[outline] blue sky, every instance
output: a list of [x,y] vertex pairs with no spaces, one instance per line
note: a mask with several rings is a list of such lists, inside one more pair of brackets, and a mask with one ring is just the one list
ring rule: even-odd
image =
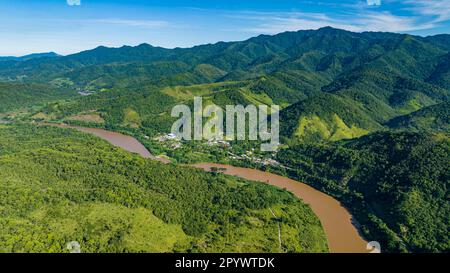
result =
[[183,0],[167,0],[163,1],[139,0],[0,0],[0,56],[17,56],[31,53],[55,51],[60,54],[68,54],[94,48],[100,45],[116,47],[144,43],[171,48],[176,47],[189,47],[195,45],[220,41],[228,41],[243,40],[261,34],[272,34],[303,29],[315,29],[325,26],[330,26],[355,31],[386,31],[426,35],[432,35],[440,33],[450,33],[450,0],[314,0]]

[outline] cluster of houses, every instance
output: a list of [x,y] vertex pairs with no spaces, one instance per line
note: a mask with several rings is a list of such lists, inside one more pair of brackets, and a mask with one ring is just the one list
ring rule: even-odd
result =
[[[253,148],[251,151],[247,151],[244,155],[237,155],[231,152],[228,152],[229,158],[236,160],[248,160],[252,162],[257,164],[261,164],[267,166],[275,166],[284,167],[280,163],[272,158],[260,157],[253,154],[254,150]],[[164,134],[156,136],[153,140],[163,143],[168,144],[167,147],[174,149],[178,149],[182,147],[182,143],[175,134],[170,133],[168,134]],[[230,148],[231,144],[227,141],[219,140],[211,140],[207,142],[206,141],[206,145],[212,147]],[[148,135],[147,138],[148,140]]]
[[239,160],[247,160],[257,164],[260,164],[266,166],[274,166],[283,167],[283,165],[277,161],[272,158],[261,158],[253,155],[253,152],[249,151],[247,151],[246,154],[240,155],[236,155],[230,152],[229,151],[229,155],[230,159]]
[[182,147],[182,143],[178,140],[176,135],[171,133],[170,134],[166,134],[160,135],[154,138],[153,140],[160,142],[165,142],[169,143],[169,147],[173,149],[178,149]]
[[[171,133],[167,134],[165,134],[157,136],[153,140],[160,142],[169,142],[172,144],[171,147],[176,149],[181,147],[182,145],[181,143],[175,134]],[[213,147],[211,146],[219,146],[225,148],[231,147],[231,145],[229,142],[221,140],[211,140],[206,143],[206,145]]]
[[84,90],[82,91],[78,91],[78,94],[82,96],[89,96],[94,94],[97,92],[93,91]]
[[169,133],[171,134],[166,134],[160,135],[154,138],[155,141],[162,142],[173,141],[177,139],[177,136],[175,134]]
[[220,146],[226,148],[231,147],[231,144],[229,142],[221,140],[217,141],[218,140],[211,140],[207,142],[207,145],[210,146]]

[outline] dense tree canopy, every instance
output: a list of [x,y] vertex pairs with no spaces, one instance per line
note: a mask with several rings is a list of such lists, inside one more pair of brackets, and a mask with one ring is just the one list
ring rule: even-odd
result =
[[[326,249],[321,231],[310,212],[290,196],[270,188],[174,166],[161,166],[119,151],[94,138],[68,131],[2,124],[7,121],[38,122],[62,122],[119,131],[134,135],[155,153],[170,156],[174,162],[222,161],[272,170],[295,177],[335,196],[351,209],[367,237],[381,241],[388,251],[449,252],[448,225],[448,150],[450,82],[449,71],[450,35],[424,37],[391,33],[355,33],[327,27],[320,29],[258,36],[241,42],[224,42],[187,48],[166,49],[144,44],[134,47],[109,48],[103,47],[66,56],[52,54],[0,59],[0,156],[3,186],[11,191],[0,204],[3,249],[17,251],[60,251],[70,236],[85,243],[90,251],[142,251],[274,251],[277,245],[271,236],[272,223],[266,210],[269,206],[283,212],[290,231],[291,245],[284,247],[290,251],[322,251]],[[279,154],[266,154],[257,152],[258,142],[231,142],[231,148],[211,147],[200,142],[182,143],[182,147],[156,141],[154,137],[169,132],[174,119],[169,115],[172,107],[179,104],[193,105],[193,96],[202,96],[205,104],[280,105],[282,145]],[[144,227],[158,226],[167,231],[166,237],[156,233],[144,240],[148,230],[136,228],[142,222]],[[153,242],[162,240],[160,245],[137,245],[137,241]],[[282,165],[261,164],[278,159]],[[309,228],[299,230],[301,222]]]
[[[319,221],[310,208],[288,193],[264,184],[254,183],[218,174],[208,174],[201,170],[156,163],[113,147],[107,143],[90,135],[60,128],[22,125],[0,125],[0,252],[65,252],[67,243],[74,241],[80,242],[83,252],[277,252],[282,251],[295,252],[327,252],[327,243]],[[278,220],[273,217],[269,208],[276,212],[282,223],[283,246],[281,251],[278,242]]]
[[304,144],[282,151],[278,156],[279,160],[291,168],[290,175],[307,182],[322,190],[336,196],[348,206],[357,216],[368,239],[382,241],[385,249],[389,251],[444,252],[450,249],[449,227],[450,207],[448,202],[450,177],[450,140],[448,135],[421,133],[398,132],[394,133],[387,132],[374,134],[354,140],[339,143],[318,145]]

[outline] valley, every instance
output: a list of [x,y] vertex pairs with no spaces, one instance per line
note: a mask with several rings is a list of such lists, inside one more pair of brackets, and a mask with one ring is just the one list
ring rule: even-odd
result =
[[[186,48],[167,49],[146,44],[116,48],[101,47],[65,56],[42,54],[27,58],[0,59],[0,187],[7,189],[0,204],[0,252],[63,252],[66,240],[81,240],[90,252],[280,252],[278,232],[280,223],[284,252],[366,252],[366,241],[378,241],[384,252],[448,252],[450,248],[448,189],[450,185],[449,74],[450,35],[422,36],[382,32],[352,32],[329,27],[261,36],[238,42],[222,42]],[[169,137],[174,118],[169,114],[175,105],[193,106],[195,97],[202,97],[205,105],[279,105],[281,147],[275,152],[260,152],[260,141],[178,141]],[[209,173],[185,166],[196,166],[213,172]],[[102,140],[82,132],[92,133]]]
[[[360,235],[354,219],[342,205],[336,200],[318,191],[311,187],[299,182],[273,174],[252,169],[239,168],[228,165],[209,163],[199,163],[191,166],[209,171],[213,168],[218,168],[223,169],[223,173],[235,176],[252,181],[256,181],[266,183],[291,192],[303,202],[310,206],[312,210],[318,217],[323,225],[330,249],[331,253],[367,253],[367,243]],[[113,145],[130,152],[139,154],[140,156],[165,163],[171,163],[169,161],[153,156],[145,147],[132,137],[100,129],[80,127],[62,126],[58,126],[64,128],[70,128],[93,134],[109,142]]]
[[[328,252],[328,244],[320,222],[309,207],[289,193],[261,183],[256,183],[230,176],[209,174],[201,170],[154,161],[113,146],[101,138],[72,129],[52,126],[14,125],[0,125],[0,163],[1,183],[0,252],[37,252],[52,253],[68,252],[66,245],[73,241],[79,242],[82,253],[149,252],[187,252],[191,253],[218,252],[248,252],[252,253],[271,252],[294,252],[303,253]],[[119,137],[124,148],[136,147],[137,141],[132,138],[102,131],[100,136],[112,138],[117,146]],[[280,251],[278,239],[279,224],[282,230],[283,244]],[[279,223],[272,215],[272,210],[283,222]],[[149,151],[138,149],[147,156]],[[98,130],[93,131],[100,135]]]

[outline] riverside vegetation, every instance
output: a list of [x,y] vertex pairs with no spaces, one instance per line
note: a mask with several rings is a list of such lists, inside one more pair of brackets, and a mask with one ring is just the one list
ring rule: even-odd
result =
[[[83,252],[312,252],[328,252],[326,239],[319,221],[308,206],[302,203],[291,194],[264,184],[253,183],[239,179],[218,174],[209,174],[201,170],[157,163],[111,146],[106,142],[95,137],[72,130],[50,127],[26,125],[0,125],[0,171],[1,175],[0,222],[0,252],[66,252],[67,242],[76,241],[81,244]],[[281,225],[283,244],[280,250],[278,238],[278,224]],[[278,218],[274,217],[271,210],[275,212]]]
[[[386,252],[448,252],[450,248],[448,192],[450,155],[449,150],[450,34],[425,37],[391,33],[354,33],[328,27],[313,31],[287,32],[272,36],[263,35],[240,42],[219,43],[182,49],[165,49],[145,44],[135,47],[109,48],[103,47],[67,56],[38,56],[30,58],[0,60],[0,120],[13,121],[5,130],[10,131],[21,122],[61,122],[120,131],[136,136],[155,154],[169,156],[174,163],[188,163],[204,161],[216,161],[264,168],[296,178],[336,197],[350,209],[360,223],[362,232],[368,239],[380,241]],[[275,155],[257,152],[258,143],[231,142],[229,147],[221,147],[199,142],[174,143],[154,140],[168,132],[174,120],[170,116],[170,110],[177,104],[191,105],[195,96],[202,96],[205,105],[214,103],[222,107],[228,104],[280,104],[282,148]],[[105,161],[92,162],[92,168],[104,168]],[[26,173],[24,165],[15,168],[15,174]],[[153,211],[166,224],[183,224],[170,221]],[[68,134],[61,130],[52,129],[54,136]],[[181,167],[166,167],[181,172],[191,172]],[[36,173],[36,179],[46,180],[45,173]],[[276,161],[279,165],[261,164],[269,159]],[[34,150],[24,145],[21,151],[26,154]],[[148,171],[157,176],[159,171],[151,167]],[[315,250],[323,250],[320,239]],[[205,218],[205,223],[217,223],[209,218]],[[73,156],[84,152],[74,149]],[[219,178],[207,175],[205,180]],[[180,226],[189,237],[186,226]],[[83,139],[82,134],[75,134],[77,138]]]

